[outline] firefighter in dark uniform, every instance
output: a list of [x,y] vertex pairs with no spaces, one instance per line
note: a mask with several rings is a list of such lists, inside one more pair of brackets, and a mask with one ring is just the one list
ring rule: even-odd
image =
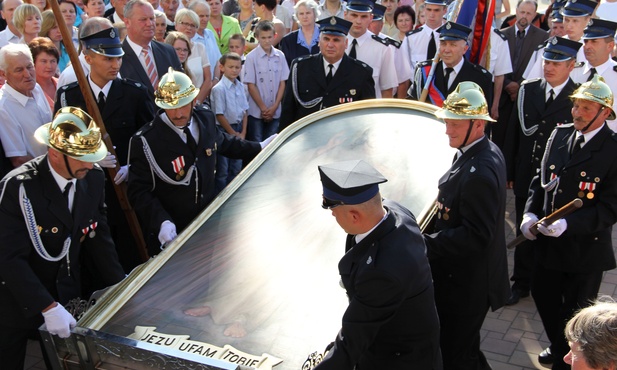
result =
[[[532,181],[522,223],[520,229],[528,239],[535,240],[532,244],[537,255],[531,291],[550,343],[550,352],[553,362],[552,369],[570,369],[562,358],[570,351],[564,335],[565,323],[573,316],[574,312],[591,304],[597,296],[604,271],[614,269],[616,265],[611,238],[612,226],[617,220],[617,135],[606,125],[606,120],[615,119],[612,92],[601,76],[595,75],[591,80],[581,85],[573,94],[573,124],[557,126],[549,138],[539,173]],[[537,220],[554,212],[576,198],[582,199],[583,204],[581,208],[551,224],[538,226],[538,239],[528,230]]]
[[1,365],[3,369],[23,369],[28,336],[38,336],[37,328],[44,323],[51,334],[66,338],[70,336],[70,329],[76,325],[75,320],[65,307],[72,301],[82,296],[81,286],[82,264],[85,260],[92,262],[89,266],[106,286],[113,285],[123,279],[125,275],[119,262],[106,220],[104,200],[104,175],[100,167],[94,163],[105,157],[107,150],[96,125],[86,113],[77,108],[67,107],[58,112],[53,121],[36,130],[35,137],[49,147],[48,154],[36,158],[11,171],[1,182],[0,209],[0,345]]
[[317,22],[320,26],[320,53],[295,59],[290,68],[291,73],[285,90],[280,121],[280,131],[297,120],[319,110],[349,102],[375,98],[375,90],[371,67],[364,63],[348,57],[345,53],[347,42],[346,36],[352,23],[336,17],[328,17]]
[[439,181],[437,204],[439,210],[433,230],[428,230],[425,239],[435,287],[435,298],[441,326],[441,347],[445,369],[491,369],[480,347],[480,330],[489,307],[494,311],[503,306],[509,294],[504,222],[506,195],[506,170],[504,158],[499,148],[484,135],[486,121],[495,122],[489,115],[489,109],[481,88],[473,82],[462,82],[445,101],[443,107],[434,114],[444,120],[451,147],[458,149],[457,158],[450,168]]
[[210,110],[200,106],[195,106],[195,100],[199,91],[192,83],[189,76],[171,69],[161,78],[156,95],[155,103],[160,108],[155,119],[137,132],[131,140],[129,154],[128,197],[137,214],[144,233],[150,254],[154,255],[160,252],[160,247],[174,239],[216,196],[214,181],[217,153],[236,159],[252,159],[268,143],[273,139],[274,135],[261,143],[246,141],[222,132],[216,127],[214,114]]
[[[135,242],[125,215],[119,202],[112,181],[120,183],[126,180],[128,173],[128,146],[131,136],[140,128],[154,118],[155,108],[145,86],[138,82],[117,77],[124,54],[117,29],[108,28],[80,38],[86,61],[90,66],[88,81],[94,98],[98,103],[99,110],[108,133],[114,146],[117,157],[118,173],[115,179],[111,179],[106,170],[106,203],[108,207],[109,225],[122,264],[126,272],[130,272],[140,261]],[[77,82],[59,88],[54,111],[66,106],[75,106],[87,111],[85,100]]]
[[394,370],[413,369],[437,370],[442,368],[439,346],[439,324],[435,304],[430,269],[425,253],[425,246],[421,232],[412,213],[401,205],[391,200],[382,200],[378,184],[387,181],[380,173],[364,161],[354,160],[318,166],[323,189],[323,208],[330,210],[343,230],[348,233],[345,254],[338,265],[342,283],[347,293],[349,304],[342,318],[342,327],[332,347],[316,370],[348,370],[357,369],[372,370],[385,369]]
[[[444,99],[453,92],[459,83],[463,81],[470,81],[479,85],[484,92],[487,102],[491,107],[492,101],[493,85],[491,73],[482,67],[466,60],[464,55],[468,49],[467,39],[472,30],[463,25],[452,22],[447,22],[438,29],[439,35],[439,54],[442,60],[436,64],[432,81],[429,88],[427,102],[442,108]],[[432,65],[432,60],[418,63],[409,93],[414,100],[418,100],[420,96]]]
[[[550,39],[543,53],[545,77],[532,80],[525,80],[519,89],[517,107],[512,114],[507,137],[509,138],[504,149],[506,160],[509,187],[513,188],[515,198],[516,220],[521,222],[531,180],[538,172],[547,140],[556,125],[568,123],[572,123],[572,104],[570,96],[578,85],[569,77],[575,66],[577,53],[582,44],[563,38],[555,37]],[[512,293],[506,304],[516,304],[520,298],[528,296],[533,268],[533,247],[528,243],[521,243],[514,252],[514,261]]]

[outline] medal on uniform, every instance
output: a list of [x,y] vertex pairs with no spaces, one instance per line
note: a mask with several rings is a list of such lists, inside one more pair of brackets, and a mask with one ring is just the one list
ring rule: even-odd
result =
[[[596,183],[588,182],[581,182],[580,181],[579,186],[580,191],[579,191],[577,196],[582,197],[586,196],[590,200],[594,198],[595,196],[594,192],[596,188]],[[587,193],[585,196],[585,191],[587,191]]]
[[207,156],[211,156],[212,154],[212,149],[208,148],[205,150],[205,152]]
[[87,235],[91,238],[94,238],[96,235],[95,229],[97,228],[98,224],[98,222],[95,222],[90,225],[90,230],[91,230],[89,234]]
[[56,233],[58,232],[58,228],[56,227],[52,227],[51,232],[55,234]]
[[351,95],[356,95],[356,89],[351,89],[350,92]]
[[448,211],[449,213],[450,208],[446,207],[444,207],[445,211],[442,217],[444,218],[442,219],[446,221],[449,220],[449,216]]
[[176,174],[176,180],[179,180],[183,178],[185,174],[184,168],[185,164],[184,157],[180,156],[178,157],[172,161],[172,165],[173,169]]

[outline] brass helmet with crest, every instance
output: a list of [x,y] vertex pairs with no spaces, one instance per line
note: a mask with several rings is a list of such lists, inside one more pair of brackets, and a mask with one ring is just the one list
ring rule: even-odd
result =
[[155,102],[158,107],[165,109],[177,109],[191,103],[197,96],[199,92],[199,88],[196,88],[189,77],[182,72],[174,71],[172,67],[169,67],[169,71],[161,78],[157,89],[155,93]]
[[103,159],[107,153],[107,148],[102,139],[99,127],[92,118],[84,111],[75,107],[62,107],[56,114],[52,122],[40,126],[34,133],[35,138],[40,142],[68,156],[83,162],[97,162]]
[[458,84],[456,88],[446,99],[443,104],[443,107],[435,112],[435,116],[442,119],[456,119],[460,120],[467,119],[479,119],[494,122],[496,121],[489,116],[489,109],[482,88],[474,82],[469,81],[465,81]]
[[610,114],[607,118],[610,120],[616,119],[616,114],[612,107],[614,99],[613,94],[609,86],[605,82],[604,78],[597,74],[590,80],[584,83],[577,88],[570,97],[572,100],[577,99],[581,99],[595,102],[606,108],[610,109]]

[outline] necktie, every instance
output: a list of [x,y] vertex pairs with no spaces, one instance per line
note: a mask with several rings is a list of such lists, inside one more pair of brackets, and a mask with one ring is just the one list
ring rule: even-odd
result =
[[515,48],[513,58],[513,69],[517,70],[516,69],[518,66],[518,62],[519,58],[522,48],[523,42],[525,35],[525,31],[523,31],[519,30],[518,32],[517,30],[517,36],[515,42]]
[[552,88],[549,92],[549,97],[546,101],[545,104],[545,108],[547,108],[554,100],[554,92]]
[[73,185],[73,182],[71,181],[66,184],[64,189],[63,191],[63,195],[66,202],[67,206],[70,211],[72,211],[72,207],[71,207],[69,195],[70,195],[70,191]]
[[99,91],[97,105],[98,105],[99,113],[102,114],[104,110],[105,106],[105,96],[103,92],[101,91],[100,93]]
[[431,30],[431,36],[430,40],[428,44],[427,53],[427,61],[428,59],[432,59],[435,57],[436,51],[436,44],[434,36],[434,34]]
[[448,90],[450,85],[449,82],[450,75],[454,70],[454,69],[450,67],[446,67],[445,70],[444,83],[446,88],[446,92]]
[[142,50],[142,54],[144,57],[145,62],[146,66],[146,72],[151,83],[155,90],[157,89],[157,84],[158,78],[155,66],[153,61],[150,55],[148,48],[143,48]]
[[585,140],[584,135],[583,136],[582,134],[578,136],[572,149],[572,155],[573,155],[578,152],[581,148]]
[[333,65],[331,64],[328,65],[329,70],[326,76],[326,81],[328,85],[332,79],[333,75]]
[[186,134],[187,140],[187,144],[192,153],[196,153],[196,148],[197,146],[194,138],[190,130],[190,121],[183,129],[184,133]]
[[595,74],[596,76],[597,72],[595,68],[591,68],[590,70],[590,74],[587,80],[588,81],[592,80]]
[[357,40],[354,38],[352,42],[352,47],[349,54],[349,57],[356,59],[357,59],[357,55],[356,50]]

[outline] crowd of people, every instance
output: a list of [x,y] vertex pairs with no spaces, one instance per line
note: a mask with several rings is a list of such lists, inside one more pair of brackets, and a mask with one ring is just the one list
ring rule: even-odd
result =
[[[415,256],[411,260],[426,267],[435,287],[426,292],[439,317],[440,350],[428,351],[430,368],[469,369],[489,367],[479,347],[479,331],[488,308],[495,310],[532,294],[551,344],[538,358],[555,369],[569,369],[565,322],[597,296],[603,272],[615,267],[611,238],[612,225],[617,221],[617,164],[610,153],[615,151],[617,63],[614,58],[617,21],[612,0],[598,4],[592,0],[554,1],[542,15],[535,0],[519,0],[511,17],[509,4],[497,4],[485,65],[472,64],[466,57],[474,30],[447,18],[451,1],[341,0],[225,0],[117,0],[59,1],[59,15],[44,1],[1,0],[0,9],[5,26],[0,35],[0,175],[4,176],[0,196],[0,236],[7,240],[23,238],[19,252],[6,245],[0,248],[1,311],[14,321],[0,321],[0,362],[20,365],[23,340],[8,346],[6,332],[25,340],[43,320],[60,335],[67,335],[71,316],[61,307],[70,299],[115,282],[141,262],[134,236],[115,192],[125,184],[127,197],[139,220],[149,256],[156,255],[184,229],[276,134],[305,116],[322,109],[364,99],[395,98],[425,101],[438,107],[437,116],[445,121],[451,146],[459,151],[451,169],[439,184],[438,219],[420,242],[427,260]],[[375,173],[370,197],[346,198],[348,190],[320,166],[324,188],[324,207],[356,215],[351,207],[370,202],[359,214],[371,220],[349,235],[368,233],[376,216],[409,218],[411,227],[400,232],[417,234],[415,222],[399,204],[373,200],[383,176]],[[529,240],[516,248],[511,288],[507,280],[504,227],[506,189],[514,190],[517,229]],[[359,364],[368,359],[344,357],[375,345],[363,330],[347,329],[364,340],[351,346],[340,336],[322,368]],[[88,244],[100,242],[109,253],[106,279],[80,275],[80,262],[94,272],[102,261]],[[539,221],[578,196],[584,205],[574,213],[548,223]],[[84,213],[86,186],[98,186],[106,190],[91,200],[102,206]],[[60,201],[69,212],[49,216],[45,205]],[[87,101],[95,103],[104,122],[93,123]],[[102,124],[114,147],[105,150],[97,124]],[[34,299],[15,292],[24,289],[42,292]],[[355,288],[346,282],[352,314]],[[76,68],[83,70],[87,81],[78,81]],[[24,215],[31,202],[36,219]],[[414,357],[400,356],[393,368]],[[342,199],[326,199],[326,192]],[[358,321],[373,317],[358,315]]]

